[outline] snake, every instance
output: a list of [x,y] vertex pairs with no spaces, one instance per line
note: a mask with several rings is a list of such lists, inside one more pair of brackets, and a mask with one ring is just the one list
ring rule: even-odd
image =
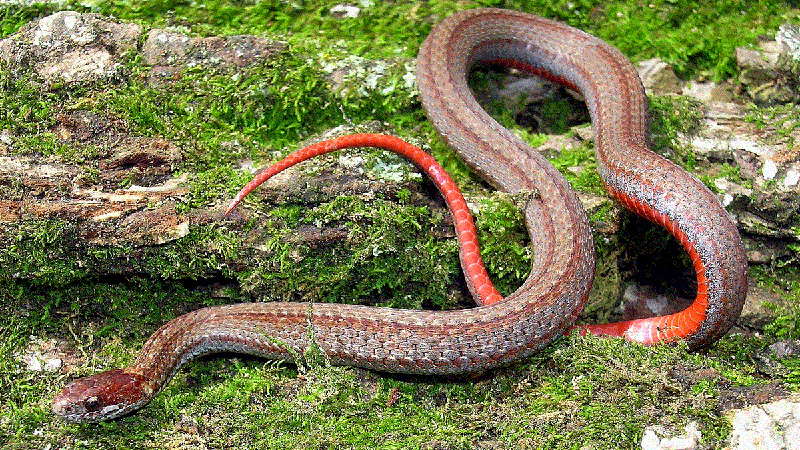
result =
[[621,52],[597,37],[556,21],[512,10],[484,8],[453,13],[434,27],[418,51],[416,76],[422,107],[444,141],[487,183],[498,190],[523,196],[522,213],[533,251],[530,273],[518,289],[504,298],[493,287],[480,258],[475,228],[466,202],[447,172],[422,150],[393,136],[362,133],[329,140],[299,150],[260,174],[239,192],[226,211],[226,215],[253,189],[281,170],[317,155],[344,148],[377,147],[393,151],[411,160],[433,180],[452,212],[462,268],[476,307],[453,310],[419,310],[344,304],[300,302],[253,302],[210,307],[190,312],[163,325],[146,342],[132,365],[73,380],[53,400],[52,413],[70,422],[96,422],[117,418],[139,409],[160,392],[182,365],[199,356],[217,352],[238,352],[300,364],[311,349],[323,353],[332,363],[391,373],[441,375],[485,372],[527,358],[571,330],[586,300],[594,277],[594,246],[588,219],[577,195],[564,177],[541,155],[481,109],[468,85],[469,70],[480,64],[498,64],[547,78],[581,93],[591,114],[597,170],[609,195],[631,211],[665,228],[682,244],[692,262],[697,278],[697,293],[692,305],[674,314],[607,324],[579,326],[580,333],[622,336],[629,341],[648,344],[684,341],[691,350],[711,345],[729,330],[741,312],[747,289],[747,264],[741,238],[732,220],[713,192],[694,176],[650,150],[646,95],[634,66]]

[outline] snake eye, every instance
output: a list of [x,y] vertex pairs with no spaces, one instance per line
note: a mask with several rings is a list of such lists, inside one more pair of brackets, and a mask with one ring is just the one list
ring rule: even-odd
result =
[[100,402],[98,398],[96,397],[89,397],[84,403],[85,410],[88,412],[95,412],[99,410],[100,408]]

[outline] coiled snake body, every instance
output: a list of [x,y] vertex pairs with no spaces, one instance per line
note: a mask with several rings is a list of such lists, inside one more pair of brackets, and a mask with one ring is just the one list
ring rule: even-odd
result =
[[565,332],[580,312],[592,282],[594,267],[592,237],[582,205],[564,178],[541,156],[486,114],[477,104],[466,85],[467,72],[477,63],[500,63],[536,73],[578,89],[585,98],[593,121],[598,170],[610,194],[635,212],[667,228],[687,248],[697,272],[698,290],[694,303],[684,311],[668,316],[583,328],[592,333],[622,335],[633,341],[648,343],[685,339],[692,348],[708,345],[726,333],[741,310],[746,291],[746,261],[738,231],[713,194],[690,174],[648,150],[646,99],[635,69],[623,55],[606,43],[579,30],[542,18],[508,10],[479,9],[456,13],[435,27],[421,48],[416,62],[421,103],[439,133],[479,175],[501,191],[531,193],[523,212],[535,251],[530,275],[519,289],[504,299],[492,287],[480,261],[475,232],[466,204],[448,176],[428,155],[398,139],[379,135],[354,135],[328,141],[296,152],[260,175],[239,193],[229,210],[260,183],[286,167],[313,156],[343,147],[378,146],[404,154],[429,174],[440,189],[454,215],[463,270],[479,307],[454,311],[427,311],[316,303],[254,303],[204,308],[170,321],[150,337],[132,366],[78,379],[66,387],[53,401],[53,412],[69,421],[98,421],[114,418],[140,408],[160,391],[183,363],[200,355],[222,351],[241,352],[290,361],[313,345],[329,356],[330,362],[395,373],[444,374],[484,371],[531,355]]

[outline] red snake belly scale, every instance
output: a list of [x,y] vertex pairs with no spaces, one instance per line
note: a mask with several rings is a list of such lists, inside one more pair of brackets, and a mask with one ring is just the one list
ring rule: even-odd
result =
[[629,61],[612,46],[579,30],[543,18],[507,10],[481,9],[456,13],[435,27],[419,51],[417,73],[421,101],[432,123],[449,145],[483,178],[498,189],[512,193],[532,192],[522,212],[535,250],[530,275],[518,290],[502,299],[491,285],[478,253],[475,230],[465,202],[447,174],[424,152],[398,139],[379,135],[355,135],[342,137],[299,150],[259,175],[239,193],[227,211],[267,178],[299,161],[342,148],[373,146],[392,150],[412,160],[434,180],[453,214],[460,247],[460,257],[469,288],[480,307],[455,311],[423,311],[338,304],[256,303],[204,308],[170,321],[149,338],[133,365],[77,379],[62,390],[53,401],[53,413],[69,421],[96,421],[112,419],[139,409],[159,392],[182,364],[202,354],[229,350],[291,361],[314,345],[335,363],[397,373],[446,374],[484,371],[531,355],[565,332],[580,312],[594,277],[594,249],[588,221],[575,192],[556,169],[478,106],[465,82],[471,66],[484,62],[505,62],[577,88],[584,95],[592,118],[599,172],[611,195],[635,212],[669,229],[690,253],[698,278],[698,297],[687,310],[669,316],[581,328],[585,332],[621,335],[636,342],[651,343],[684,339],[694,348],[708,345],[728,331],[742,307],[746,289],[746,263],[738,231],[712,193],[691,175],[647,149],[647,104],[640,81]]

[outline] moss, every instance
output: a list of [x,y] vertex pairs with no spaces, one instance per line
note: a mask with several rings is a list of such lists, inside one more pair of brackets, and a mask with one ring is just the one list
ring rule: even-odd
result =
[[[754,369],[751,356],[774,339],[797,336],[796,311],[787,308],[761,338],[726,337],[709,352],[688,353],[680,346],[646,348],[622,342],[568,336],[533,357],[475,379],[413,378],[331,367],[321,357],[299,367],[256,359],[216,357],[189,364],[151,405],[135,415],[105,425],[68,425],[55,421],[48,411],[50,398],[68,377],[129,362],[144,339],[164,321],[202,305],[240,301],[250,296],[269,298],[344,300],[413,307],[447,308],[462,303],[452,285],[460,278],[454,243],[439,232],[450,219],[415,201],[415,194],[400,190],[398,199],[345,197],[312,207],[299,203],[272,206],[243,229],[261,245],[253,255],[244,255],[234,233],[219,225],[193,226],[185,238],[166,244],[161,252],[138,255],[137,269],[152,276],[95,279],[92,271],[107,272],[130,262],[135,246],[86,247],[68,223],[56,221],[27,222],[11,230],[0,254],[0,296],[7,326],[0,328],[1,439],[8,446],[119,448],[178,446],[199,441],[209,447],[274,448],[472,448],[482,446],[524,448],[574,448],[576,442],[597,448],[638,448],[644,427],[656,423],[678,428],[693,419],[701,423],[706,447],[720,447],[729,428],[715,404],[724,388],[758,383],[766,377]],[[433,23],[455,10],[478,4],[374,2],[355,20],[332,18],[330,1],[193,2],[162,1],[66,3],[61,7],[94,11],[151,27],[178,26],[195,36],[255,33],[289,41],[290,53],[239,74],[188,68],[169,89],[147,85],[142,60],[129,56],[125,62],[130,79],[118,85],[97,84],[42,92],[33,77],[0,68],[0,128],[13,136],[12,151],[54,155],[81,163],[87,180],[97,175],[87,163],[99,157],[96,148],[65,145],[52,132],[58,111],[90,110],[126,124],[125,133],[162,137],[179,144],[185,157],[178,170],[190,174],[189,192],[180,208],[188,214],[230,197],[249,176],[236,167],[241,159],[272,159],[278,151],[310,135],[344,123],[376,119],[389,123],[400,135],[424,142],[479,205],[478,225],[492,276],[504,291],[512,290],[525,274],[530,251],[514,199],[486,195],[486,186],[437,138],[406,81],[410,61]],[[685,77],[697,75],[723,79],[733,73],[731,49],[793,15],[783,2],[754,2],[740,14],[736,2],[701,5],[664,0],[642,7],[640,2],[555,2],[548,6],[502,1],[502,6],[559,17],[610,40],[633,59],[662,56]],[[663,146],[673,146],[677,134],[696,127],[697,108],[683,99],[654,99],[654,129]],[[65,375],[27,371],[18,355],[37,346],[30,336],[55,336],[77,364]],[[590,146],[560,152],[553,160],[581,191],[598,190]],[[0,29],[5,36],[32,17],[49,13],[54,6],[0,6]],[[334,244],[314,246],[293,240],[300,228],[318,225],[347,230]],[[338,57],[359,66],[365,57],[380,64],[355,71],[335,93],[326,68]],[[601,295],[608,297],[620,274],[602,263],[618,246],[599,238]],[[798,363],[786,361],[787,370],[768,379],[798,389]],[[699,374],[713,366],[720,377],[678,379],[674,373],[687,368]],[[246,257],[256,262],[254,268],[231,267],[230,261]],[[591,215],[595,221],[608,221],[609,208],[600,208]],[[690,168],[697,163],[681,152],[677,158]],[[763,272],[764,280],[784,276]],[[86,259],[68,260],[77,251]],[[551,106],[558,117],[564,105]],[[575,175],[569,167],[585,168]],[[535,144],[542,136],[527,136]]]
[[525,201],[521,199],[510,198],[506,195],[497,194],[487,198],[481,199],[477,208],[476,221],[482,258],[496,288],[501,295],[508,295],[521,285],[529,273],[533,249],[530,246],[527,230],[524,226],[521,207],[515,200]]
[[753,271],[759,285],[764,288],[775,291],[779,291],[786,300],[782,306],[770,305],[775,311],[776,319],[766,326],[764,331],[767,335],[779,339],[800,339],[800,274],[795,267],[781,267],[773,269],[776,273],[770,273],[764,268],[755,268]]
[[[657,57],[669,63],[682,79],[711,78],[717,81],[726,79],[737,73],[734,48],[756,42],[759,34],[772,34],[788,16],[797,16],[797,11],[791,12],[788,2],[755,1],[744,4],[734,1],[727,1],[713,5],[667,0],[652,1],[643,8],[640,2],[630,0],[610,3],[590,1],[573,2],[569,1],[557,1],[543,8],[534,8],[548,17],[557,18],[610,42],[634,61]],[[505,7],[526,10],[526,1],[506,2]],[[770,14],[775,14],[772,20],[765,18]]]
[[187,185],[189,192],[178,207],[178,212],[186,212],[200,208],[218,205],[220,200],[229,200],[233,199],[238,190],[251,180],[250,174],[244,173],[229,166],[213,166],[205,170],[188,172]]
[[37,18],[52,13],[58,9],[58,5],[43,3],[4,5],[0,10],[0,39],[5,38],[9,35],[17,31],[20,27]]
[[3,235],[9,239],[1,245],[0,258],[0,273],[5,281],[20,278],[32,279],[34,283],[56,287],[68,284],[86,276],[88,270],[81,261],[75,259],[75,253],[82,244],[74,224],[57,220],[20,221],[14,225],[6,225]]
[[225,263],[236,255],[240,247],[240,242],[237,235],[216,224],[191,227],[189,234],[185,237],[171,242],[161,247],[148,247],[135,266],[143,272],[165,279],[190,280],[217,275],[232,276]]
[[[721,444],[729,427],[716,410],[715,396],[736,374],[726,352],[700,356],[674,346],[644,347],[613,339],[571,337],[560,340],[528,361],[464,383],[437,378],[420,380],[398,379],[358,370],[330,367],[323,358],[298,367],[250,359],[218,358],[188,365],[150,405],[134,416],[103,425],[66,425],[48,421],[44,405],[10,413],[22,434],[31,436],[32,442],[46,442],[50,434],[66,445],[78,439],[94,446],[106,446],[122,435],[133,449],[154,442],[176,442],[201,439],[210,447],[271,448],[331,446],[355,448],[428,447],[433,446],[472,447],[490,442],[516,448],[572,448],[574,441],[593,442],[598,449],[637,448],[644,427],[654,422],[678,428],[693,420],[699,422],[707,443],[712,447]],[[14,380],[2,379],[12,402],[28,403],[53,388],[51,375],[28,380],[29,389],[24,389]],[[721,378],[690,380],[673,378],[673,372],[702,370],[709,364],[729,367]],[[107,327],[134,326],[135,334],[141,333],[137,318],[127,315]],[[131,357],[126,349],[105,345],[117,355],[103,358],[124,362]],[[165,434],[158,423],[191,422]],[[730,338],[723,341],[722,348],[751,345]],[[139,289],[132,289],[122,297],[129,301],[141,295]],[[180,292],[168,287],[169,294],[180,294],[169,303],[185,299]],[[34,427],[45,433],[32,434]]]
[[[414,57],[419,46],[434,22],[458,9],[492,6],[521,10],[559,19],[611,42],[635,61],[658,56],[677,69],[679,76],[687,79],[706,74],[718,80],[727,78],[736,73],[733,49],[755,42],[758,35],[772,32],[795,14],[785,2],[758,1],[748,3],[744,9],[739,2],[728,1],[712,5],[705,5],[667,0],[652,1],[643,9],[640,2],[630,0],[607,3],[561,0],[544,5],[526,0],[452,3],[443,1],[416,4],[409,8],[399,7],[397,2],[371,2],[363,5],[357,18],[337,18],[330,10],[337,2],[316,0],[297,3],[277,1],[240,2],[235,5],[218,0],[196,4],[188,1],[158,1],[129,2],[99,1],[86,4],[77,1],[64,3],[61,8],[96,12],[139,23],[147,27],[163,27],[179,24],[195,35],[265,34],[285,37],[299,53],[313,54],[336,46],[351,54],[377,59],[400,56]],[[53,5],[12,5],[1,9],[0,29],[5,36],[35,16],[43,16],[55,9]]]
[[746,119],[757,126],[761,130],[770,129],[769,138],[772,141],[779,141],[788,148],[792,148],[795,144],[798,128],[800,128],[800,121],[796,113],[796,105],[790,103],[784,105],[768,107],[760,107],[753,105],[749,105],[749,111]]
[[54,118],[55,105],[58,100],[53,93],[42,92],[37,80],[32,80],[27,77],[22,77],[15,71],[10,69],[5,61],[0,61],[0,89],[5,93],[0,98],[0,129],[5,130],[13,136],[43,132],[51,128]]
[[263,225],[250,238],[261,242],[266,254],[253,255],[254,267],[240,278],[246,291],[263,293],[271,298],[287,300],[300,300],[304,298],[343,303],[364,303],[407,308],[452,308],[454,299],[447,297],[448,287],[458,272],[456,242],[434,238],[430,231],[439,227],[444,218],[423,206],[398,205],[380,198],[366,201],[358,197],[344,196],[308,209],[289,208],[288,214],[298,225],[333,231],[332,244],[323,243],[314,245],[299,245],[295,237],[299,231],[284,224],[287,211],[285,207],[273,209],[257,222]]
[[697,170],[696,156],[692,150],[682,145],[678,138],[682,135],[690,135],[698,129],[703,113],[702,104],[697,100],[687,97],[679,97],[664,96],[662,97],[649,97],[651,126],[652,146],[655,151],[662,153],[666,152],[666,156],[692,173]]
[[1,281],[26,280],[32,284],[52,289],[78,282],[84,282],[106,274],[123,274],[132,271],[147,273],[162,279],[190,280],[222,273],[229,274],[225,268],[225,262],[232,259],[238,250],[239,243],[235,235],[216,225],[193,226],[186,237],[170,242],[163,246],[139,249],[130,244],[97,246],[86,243],[79,234],[81,229],[75,222],[55,220],[33,220],[16,223],[15,228],[7,225],[4,234],[12,239],[0,246]]

